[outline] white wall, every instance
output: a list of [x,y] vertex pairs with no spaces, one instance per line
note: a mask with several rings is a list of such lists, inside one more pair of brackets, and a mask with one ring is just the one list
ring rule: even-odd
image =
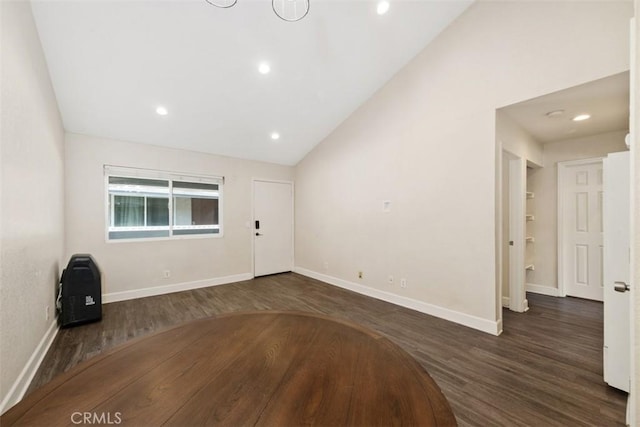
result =
[[[476,319],[494,323],[494,333],[498,331],[496,283],[496,196],[497,186],[495,114],[497,108],[628,70],[629,21],[633,8],[629,2],[480,2],[473,5],[447,29],[296,166],[296,264],[300,268],[359,285],[386,295],[400,296],[441,309],[437,314],[477,327]],[[408,278],[407,289],[386,283],[389,275]],[[392,212],[382,213],[382,200],[392,200]],[[357,279],[358,270],[364,271],[364,279]]]
[[525,130],[515,122],[511,118],[508,114],[499,109],[496,113],[496,138],[497,142],[503,149],[516,156],[527,160],[541,167],[543,160],[543,145],[539,142]]
[[[0,325],[0,412],[13,404],[30,381],[29,374],[35,373],[38,361],[30,360],[48,331],[53,331],[55,293],[63,256],[63,171],[63,128],[39,39],[32,16],[30,3],[1,1],[0,5],[1,21],[1,89],[0,208]],[[46,320],[45,309],[50,306],[50,320]]]
[[640,68],[640,43],[636,40],[640,35],[640,0],[635,0],[635,33],[636,37],[635,52],[635,66],[632,71],[631,95],[634,100],[635,112],[632,109],[631,126],[635,135],[632,147],[632,161],[634,165],[634,176],[632,184],[635,198],[632,202],[635,207],[635,215],[632,225],[635,233],[632,240],[635,244],[633,249],[634,255],[633,265],[634,273],[633,280],[634,288],[631,292],[634,296],[635,326],[634,330],[635,338],[635,346],[632,359],[635,363],[634,370],[636,380],[632,379],[632,397],[635,401],[635,423],[640,422],[640,288],[640,174]]
[[[294,168],[193,152],[66,133],[66,199],[66,257],[76,253],[89,253],[94,256],[104,276],[103,291],[111,300],[140,296],[143,289],[196,282],[201,285],[216,283],[219,279],[234,278],[252,273],[251,231],[247,226],[252,217],[252,178],[292,180]],[[223,207],[224,236],[220,238],[200,238],[135,242],[105,242],[105,193],[103,168],[104,164],[198,174],[225,176]],[[163,278],[163,270],[171,270],[170,278]]]
[[558,269],[557,264],[557,163],[563,161],[577,160],[605,156],[609,153],[627,150],[624,141],[627,130],[585,137],[565,140],[545,144],[543,153],[544,161],[544,167],[532,171],[528,180],[528,188],[535,193],[535,262],[536,270],[527,273],[527,281],[531,284],[554,288],[558,287],[557,273]]

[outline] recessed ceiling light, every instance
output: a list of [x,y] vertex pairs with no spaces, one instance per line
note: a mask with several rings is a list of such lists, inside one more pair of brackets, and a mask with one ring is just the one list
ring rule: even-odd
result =
[[264,75],[269,73],[271,69],[269,64],[265,62],[263,62],[259,64],[258,69],[259,72]]
[[380,16],[381,15],[385,14],[389,10],[390,4],[388,1],[384,0],[383,1],[379,1],[377,5],[377,12]]
[[276,132],[272,132],[270,136],[272,140],[278,140],[280,138],[280,134]]
[[558,118],[564,114],[564,110],[555,110],[547,113],[546,114],[547,117],[550,118]]
[[168,110],[163,106],[158,106],[156,109],[156,113],[159,115],[164,116],[168,114]]
[[582,114],[575,116],[573,119],[573,121],[581,121],[588,120],[591,116],[588,114]]

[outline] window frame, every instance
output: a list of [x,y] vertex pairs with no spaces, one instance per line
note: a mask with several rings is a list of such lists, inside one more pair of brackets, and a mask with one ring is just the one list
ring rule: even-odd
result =
[[[104,186],[104,209],[105,215],[103,224],[106,243],[163,241],[170,240],[220,238],[224,237],[224,193],[224,177],[222,176],[182,173],[158,170],[115,166],[105,164],[103,168]],[[109,193],[109,177],[160,180],[168,181],[168,204],[169,226],[121,227],[120,231],[145,231],[164,230],[168,228],[169,236],[123,238],[110,238],[111,226],[112,214],[114,210],[112,202],[114,196]],[[213,229],[208,226],[198,225],[186,226],[173,224],[174,218],[174,202],[173,185],[174,181],[218,185],[218,233],[184,234],[173,234],[174,229],[182,230],[187,229]],[[146,222],[147,208],[146,195],[145,200],[145,224]]]

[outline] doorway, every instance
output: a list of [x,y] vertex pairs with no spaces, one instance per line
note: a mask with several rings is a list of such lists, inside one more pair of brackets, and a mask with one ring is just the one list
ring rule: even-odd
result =
[[[566,296],[565,275],[573,270],[579,281],[601,281],[601,243],[597,238],[590,249],[584,242],[575,242],[581,246],[574,246],[574,264],[563,263],[561,254],[558,250],[563,231],[559,216],[558,172],[563,162],[579,161],[604,157],[609,153],[627,150],[624,139],[629,127],[629,72],[615,75],[501,108],[496,111],[496,138],[500,153],[504,150],[523,159],[525,164],[535,166],[526,174],[525,229],[525,273],[525,291],[557,297]],[[601,229],[600,209],[601,196],[598,183],[590,196],[573,194],[574,212],[570,215],[584,227],[584,221],[591,221]],[[601,166],[592,171],[584,171],[578,176],[574,174],[572,180],[587,180],[591,183],[601,181]],[[569,295],[573,295],[602,300],[601,292],[596,289],[591,296],[569,291]],[[504,263],[504,257],[501,253],[497,258],[499,262]],[[505,189],[497,186],[497,191],[501,196]],[[577,202],[582,203],[576,213],[575,206]],[[579,213],[582,217],[575,217]]]
[[[629,147],[624,142],[629,130],[629,73],[616,75],[502,108],[496,111],[496,137],[499,147],[540,166],[531,170],[526,179],[527,187],[526,212],[532,228],[526,228],[531,257],[525,256],[525,264],[526,292],[554,297],[570,296],[593,300],[592,307],[602,312],[604,341],[603,356],[595,359],[604,362],[604,378],[609,384],[622,390],[628,389],[629,372],[620,373],[625,358],[613,354],[630,355],[632,318],[634,314],[632,307],[628,313],[619,307],[628,307],[627,301],[616,301],[628,297],[625,278],[606,278],[605,259],[628,260],[625,250],[620,255],[607,257],[607,247],[604,243],[603,223],[606,219],[602,212],[608,196],[602,185],[607,185],[602,159],[612,153],[625,153]],[[621,205],[615,211],[628,217],[630,209]],[[629,172],[629,165],[614,167],[616,173]],[[559,300],[559,304],[569,306],[580,299]],[[534,305],[531,309],[534,315],[524,318],[535,319],[540,309]],[[497,194],[504,195],[504,187],[496,186]],[[529,300],[544,301],[536,296],[530,295]],[[499,255],[498,260],[504,263],[504,255]],[[617,191],[621,191],[621,185],[613,185]],[[514,160],[503,160],[505,166]],[[618,220],[613,223],[619,226],[622,221]],[[570,309],[565,315],[572,316]]]
[[293,183],[283,181],[253,180],[253,253],[254,277],[292,271],[294,256],[294,230],[293,226],[294,202]]

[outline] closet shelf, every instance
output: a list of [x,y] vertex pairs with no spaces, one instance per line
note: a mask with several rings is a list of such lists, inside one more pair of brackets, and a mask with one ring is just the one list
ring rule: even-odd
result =
[[530,264],[526,266],[526,270],[529,271],[534,271],[535,269],[535,268],[534,264]]

